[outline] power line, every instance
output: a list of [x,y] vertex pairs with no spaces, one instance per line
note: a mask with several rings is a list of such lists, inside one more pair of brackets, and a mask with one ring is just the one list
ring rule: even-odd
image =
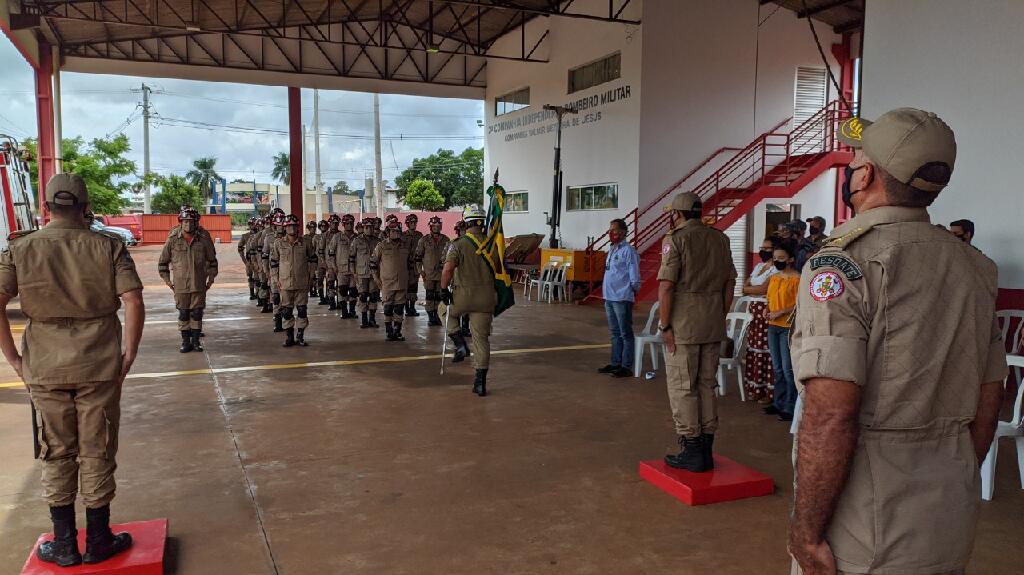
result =
[[[212,123],[178,118],[169,118],[155,113],[153,120],[154,124],[172,127],[181,127],[214,131],[222,131],[242,133],[271,134],[286,136],[290,133],[286,130]],[[400,135],[382,136],[382,140],[412,141],[457,140],[483,140],[483,135],[427,134],[398,134]],[[350,134],[327,132],[321,132],[321,137],[355,140],[373,140],[373,136],[358,134]]]

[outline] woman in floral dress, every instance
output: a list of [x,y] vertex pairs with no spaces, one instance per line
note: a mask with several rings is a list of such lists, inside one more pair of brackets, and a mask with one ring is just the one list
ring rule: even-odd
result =
[[764,316],[766,305],[766,294],[770,277],[778,272],[772,263],[773,245],[772,239],[764,239],[758,253],[760,260],[744,283],[742,290],[744,295],[754,297],[747,311],[753,316],[747,332],[747,350],[745,358],[745,385],[747,396],[755,399],[762,404],[772,403],[773,371],[768,345],[767,330],[768,323]]

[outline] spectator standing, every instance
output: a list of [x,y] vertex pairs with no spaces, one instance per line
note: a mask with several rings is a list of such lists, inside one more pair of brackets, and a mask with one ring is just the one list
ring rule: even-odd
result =
[[808,227],[808,235],[807,240],[814,244],[815,248],[815,252],[820,249],[828,237],[824,232],[827,225],[826,220],[820,216],[815,216],[806,220]]
[[950,223],[949,231],[955,236],[969,245],[971,246],[975,231],[975,225],[973,221],[965,219],[961,219]]
[[781,421],[792,421],[797,395],[790,352],[789,337],[793,313],[795,309],[800,276],[795,265],[795,251],[792,241],[782,241],[773,250],[773,265],[778,272],[769,279],[767,294],[767,308],[763,315],[768,324],[768,342],[773,370],[773,404],[763,409],[766,415],[777,415]]
[[634,366],[634,336],[632,322],[632,315],[635,297],[640,288],[639,259],[636,249],[626,241],[627,226],[624,220],[616,219],[610,222],[609,235],[611,246],[608,252],[602,288],[605,301],[605,307],[611,338],[611,358],[609,364],[599,369],[600,373],[610,374],[615,377],[628,377],[632,375]]
[[748,395],[761,403],[771,403],[773,376],[767,334],[768,322],[764,315],[767,305],[766,295],[770,278],[780,272],[775,267],[773,261],[773,251],[775,243],[770,239],[764,239],[758,253],[760,260],[744,283],[742,290],[744,295],[754,297],[748,309],[752,317],[747,333],[747,345],[744,384]]

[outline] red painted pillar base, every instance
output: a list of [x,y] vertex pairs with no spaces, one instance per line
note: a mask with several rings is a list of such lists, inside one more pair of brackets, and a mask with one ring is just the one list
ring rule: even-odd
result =
[[302,222],[306,219],[303,209],[303,201],[304,189],[302,167],[302,159],[303,149],[301,119],[301,95],[299,87],[288,87],[289,136],[290,146],[290,213],[297,215]]
[[[132,537],[133,543],[131,548],[103,562],[90,565],[84,564],[67,568],[62,568],[40,561],[36,556],[36,550],[42,542],[52,540],[52,533],[40,536],[22,570],[21,575],[162,575],[164,571],[164,561],[168,524],[167,518],[110,526],[115,533],[128,532]],[[84,553],[85,547],[86,528],[78,529],[79,551]]]
[[54,126],[53,69],[52,49],[49,43],[39,40],[39,66],[34,70],[35,74],[38,139],[38,148],[37,155],[39,179],[37,190],[39,211],[42,212],[45,185],[56,172],[56,166]]

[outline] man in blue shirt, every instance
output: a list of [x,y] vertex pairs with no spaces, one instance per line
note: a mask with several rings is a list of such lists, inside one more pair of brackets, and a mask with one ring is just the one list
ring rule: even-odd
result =
[[636,294],[640,289],[639,258],[637,252],[625,239],[627,231],[626,223],[621,219],[615,219],[610,222],[609,237],[612,243],[607,256],[603,284],[603,294],[611,338],[611,362],[597,371],[601,373],[610,374],[616,377],[630,377],[633,372],[634,350],[634,337],[632,325],[632,312]]

